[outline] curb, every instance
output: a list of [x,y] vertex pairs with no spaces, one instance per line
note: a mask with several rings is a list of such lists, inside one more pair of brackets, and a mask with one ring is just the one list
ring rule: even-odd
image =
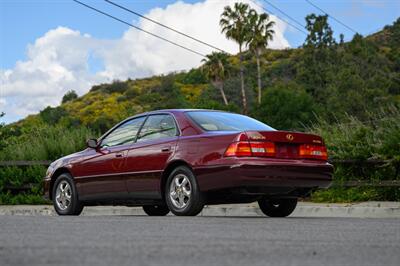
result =
[[[400,218],[400,202],[369,202],[353,204],[323,204],[300,202],[296,209],[289,217],[320,217],[363,218]],[[256,204],[237,204],[235,205],[224,205],[206,206],[199,216],[225,216],[236,217],[257,216],[261,217],[265,216],[260,210]],[[0,215],[44,216],[57,216],[51,205],[4,205],[0,207]],[[86,207],[81,215],[86,216],[128,215],[141,216],[146,215],[140,207],[108,206],[97,206],[95,207]]]

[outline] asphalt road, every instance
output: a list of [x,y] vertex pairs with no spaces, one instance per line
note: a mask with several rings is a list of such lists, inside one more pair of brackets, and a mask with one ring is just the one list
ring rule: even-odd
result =
[[111,216],[51,217],[47,216],[0,216],[0,265],[145,265],[364,265],[400,265],[400,219],[324,218],[288,218],[278,219],[258,217],[183,217]]

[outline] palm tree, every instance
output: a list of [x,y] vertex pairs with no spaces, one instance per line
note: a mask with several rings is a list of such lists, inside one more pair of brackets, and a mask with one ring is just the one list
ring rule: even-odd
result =
[[259,15],[253,8],[250,12],[250,29],[247,44],[251,50],[252,50],[256,57],[257,67],[258,91],[258,103],[260,104],[262,95],[261,90],[262,86],[261,82],[260,61],[260,57],[262,53],[267,47],[269,41],[273,40],[273,34],[275,33],[273,29],[275,22],[269,20],[269,15],[265,13]]
[[225,34],[227,38],[235,41],[239,45],[240,65],[241,92],[242,96],[243,112],[245,115],[247,112],[247,102],[245,89],[244,84],[244,74],[243,63],[242,50],[247,41],[249,25],[249,11],[250,9],[248,4],[240,3],[235,3],[233,9],[229,6],[225,7],[220,19],[221,32]]
[[228,105],[228,101],[225,94],[224,89],[224,81],[228,74],[228,67],[229,69],[228,58],[229,57],[226,53],[220,52],[214,52],[205,56],[207,57],[201,61],[205,63],[204,64],[201,69],[204,71],[207,77],[211,82],[213,86],[219,89],[225,105]]

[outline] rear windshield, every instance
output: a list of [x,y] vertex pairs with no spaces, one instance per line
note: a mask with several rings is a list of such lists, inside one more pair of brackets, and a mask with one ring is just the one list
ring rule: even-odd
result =
[[253,130],[272,131],[276,130],[271,127],[259,121],[244,115],[237,114],[224,112],[210,111],[188,111],[187,114],[193,121],[203,129],[207,131],[240,131]]

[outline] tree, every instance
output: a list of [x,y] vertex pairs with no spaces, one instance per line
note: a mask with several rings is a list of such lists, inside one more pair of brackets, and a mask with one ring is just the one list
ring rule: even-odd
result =
[[[0,112],[0,118],[6,115],[5,114],[4,112]],[[4,128],[4,123],[0,123],[0,130],[3,126]],[[0,134],[1,136],[1,131]],[[1,149],[1,144],[0,147]]]
[[316,107],[312,97],[303,90],[300,86],[301,85],[294,82],[286,83],[281,82],[274,85],[274,86],[263,92],[263,102],[253,113],[254,117],[277,129],[292,130],[304,130],[304,126],[309,126],[315,118],[314,112],[317,112]]
[[333,32],[328,22],[328,15],[322,15],[318,16],[314,14],[310,14],[306,18],[308,34],[303,46],[304,48],[303,58],[299,62],[297,72],[297,77],[305,86],[306,91],[308,92],[320,102],[324,102],[327,96],[326,91],[327,87],[334,82],[334,74],[337,70],[340,58],[339,59],[336,42],[333,36]]
[[206,59],[203,59],[204,64],[202,67],[202,69],[209,80],[210,80],[214,87],[218,88],[220,92],[223,99],[225,105],[228,105],[228,101],[225,94],[224,89],[224,81],[229,73],[228,72],[229,65],[228,62],[228,56],[226,53],[218,52],[214,52],[206,56]]
[[333,37],[333,31],[328,23],[328,15],[320,15],[318,16],[314,14],[310,14],[305,18],[307,23],[306,28],[309,32],[307,37],[305,41],[305,46],[308,47],[310,46],[315,48],[319,48],[331,46],[337,43]]
[[53,108],[53,107],[48,106],[39,113],[40,116],[44,122],[48,124],[53,125],[59,122],[61,118],[66,116],[69,114],[68,113],[64,108],[60,106],[56,107]]
[[267,48],[268,44],[273,38],[274,31],[272,28],[276,22],[269,21],[269,15],[265,13],[259,15],[253,8],[250,12],[250,29],[247,44],[256,56],[257,68],[258,93],[258,103],[261,104],[262,92],[261,93],[262,86],[261,82],[260,59],[261,53]]
[[235,3],[233,9],[229,6],[225,7],[220,20],[221,32],[226,34],[227,39],[233,40],[239,45],[240,67],[241,90],[242,98],[243,109],[243,113],[247,114],[247,101],[245,89],[244,84],[244,75],[243,58],[242,51],[243,53],[243,48],[247,41],[249,28],[249,13],[250,9],[248,4],[240,3]]
[[65,103],[73,100],[78,98],[78,97],[77,93],[73,90],[69,90],[63,97],[62,99],[62,103]]

